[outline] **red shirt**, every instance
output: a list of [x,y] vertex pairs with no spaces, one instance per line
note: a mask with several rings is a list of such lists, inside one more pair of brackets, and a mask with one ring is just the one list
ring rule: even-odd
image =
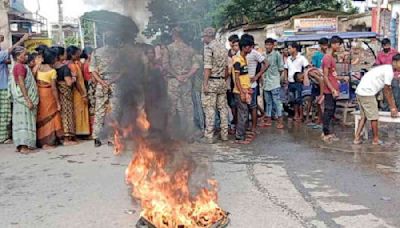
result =
[[382,52],[384,51],[379,52],[375,63],[377,65],[381,65],[392,64],[392,60],[393,56],[394,56],[399,53],[394,49],[392,48],[388,53]]
[[85,81],[90,81],[91,79],[91,74],[89,68],[90,64],[87,62],[85,62],[83,66],[83,73]]
[[[336,89],[338,92],[339,90],[339,85],[338,81],[336,77],[336,61],[331,54],[325,54],[323,58],[321,67],[324,71],[325,68],[329,68],[328,78],[330,82],[334,89]],[[327,85],[324,89],[324,94],[331,94],[332,92]]]
[[19,77],[23,77],[24,80],[26,78],[27,70],[24,64],[18,63],[17,62],[14,66],[13,71],[13,75],[16,82],[18,82],[19,78]]

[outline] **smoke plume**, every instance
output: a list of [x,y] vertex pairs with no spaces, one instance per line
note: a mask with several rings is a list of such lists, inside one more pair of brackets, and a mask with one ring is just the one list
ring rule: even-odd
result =
[[85,4],[92,6],[98,10],[107,10],[117,12],[129,17],[139,26],[140,32],[138,37],[138,41],[143,42],[147,40],[141,33],[145,28],[148,23],[151,13],[147,9],[147,5],[150,0],[84,0]]

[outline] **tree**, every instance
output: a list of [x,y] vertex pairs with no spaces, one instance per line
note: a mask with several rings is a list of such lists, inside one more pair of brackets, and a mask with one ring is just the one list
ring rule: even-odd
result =
[[[104,10],[99,11],[93,11],[85,13],[81,18],[82,22],[82,27],[84,31],[85,43],[93,40],[94,34],[94,28],[93,23],[96,27],[96,34],[97,40],[102,41],[104,34],[109,32],[112,33],[113,37],[120,41],[127,42],[134,42],[136,38],[139,31],[138,27],[134,21],[131,18],[117,13]],[[101,46],[101,41],[97,44]]]
[[79,47],[80,45],[80,40],[76,37],[66,37],[64,43],[65,41],[65,46],[67,47],[72,45],[77,46]]
[[267,0],[269,1],[261,0],[227,0],[218,11],[215,18],[217,19],[215,23],[220,26],[226,25],[230,25],[232,26],[249,22],[262,21],[274,21],[274,19],[282,17],[289,17],[297,14],[311,11],[319,9],[339,11],[352,10],[351,3],[347,0],[337,1],[339,0]]
[[147,37],[153,37],[164,33],[170,34],[172,28],[177,25],[183,28],[185,39],[189,42],[199,39],[202,29],[207,26],[213,26],[217,28],[224,27],[230,27],[256,21],[269,21],[274,22],[277,18],[288,17],[301,13],[318,9],[339,11],[352,10],[351,4],[349,0],[150,0],[148,8],[152,14],[148,25],[144,32]]
[[204,27],[214,25],[212,17],[210,13],[213,9],[217,8],[224,0],[149,0],[148,8],[152,15],[149,20],[149,24],[148,25],[143,33],[146,37],[152,37],[156,36],[159,40],[161,35],[167,34],[171,34],[172,28],[178,26],[182,28],[183,32],[183,38],[189,43],[200,41],[201,33]]

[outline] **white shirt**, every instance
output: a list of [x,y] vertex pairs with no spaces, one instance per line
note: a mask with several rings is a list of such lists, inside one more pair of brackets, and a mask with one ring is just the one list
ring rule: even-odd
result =
[[[248,69],[248,73],[250,77],[251,78],[255,77],[258,63],[260,63],[264,62],[265,58],[262,54],[257,51],[253,49],[246,57],[247,61]],[[257,86],[257,82],[253,82],[255,83],[252,83],[251,88],[256,88]]]
[[386,85],[387,85],[391,86],[394,75],[394,73],[392,65],[382,65],[373,68],[363,76],[356,90],[356,94],[360,96],[374,96],[380,92],[384,87]]
[[294,60],[293,60],[291,56],[287,59],[287,63],[285,66],[285,67],[288,71],[288,81],[292,83],[295,82],[294,77],[295,73],[299,72],[303,72],[303,69],[307,67],[309,65],[309,61],[302,55],[299,52],[297,56]]

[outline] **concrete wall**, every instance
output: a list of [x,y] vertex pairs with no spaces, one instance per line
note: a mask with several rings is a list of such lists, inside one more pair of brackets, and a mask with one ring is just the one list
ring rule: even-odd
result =
[[349,18],[348,19],[344,18],[339,21],[338,25],[338,29],[340,32],[355,31],[356,31],[355,28],[360,27],[363,25],[368,28],[371,28],[372,24],[372,16],[369,14],[365,14],[364,16]]
[[6,48],[10,47],[12,42],[11,39],[11,35],[9,29],[8,13],[8,9],[5,6],[3,0],[0,0],[0,34],[4,35],[5,40],[2,44],[1,42],[1,48]]
[[397,16],[395,15],[400,15],[400,2],[393,2],[391,7],[392,13],[392,18],[394,18]]

